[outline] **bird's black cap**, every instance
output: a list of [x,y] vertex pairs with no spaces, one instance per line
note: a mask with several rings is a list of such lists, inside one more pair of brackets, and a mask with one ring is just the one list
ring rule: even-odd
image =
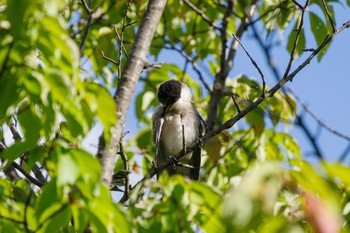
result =
[[161,84],[158,89],[157,96],[158,99],[160,103],[161,103],[164,105],[169,105],[175,103],[181,96],[182,83],[180,81],[176,80],[170,80]]

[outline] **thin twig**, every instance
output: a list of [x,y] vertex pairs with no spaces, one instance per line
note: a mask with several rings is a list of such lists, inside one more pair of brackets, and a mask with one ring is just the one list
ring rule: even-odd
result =
[[329,21],[332,27],[332,32],[334,33],[336,30],[335,24],[333,19],[330,14],[326,3],[325,0],[322,0],[322,3],[325,11],[327,15]]
[[198,8],[188,0],[183,0],[184,3],[194,11],[200,16],[201,16],[203,20],[209,24],[209,25],[215,29],[220,30],[221,32],[222,28],[218,26],[207,16],[206,15],[205,13]]
[[87,0],[81,0],[81,1],[88,16],[85,28],[83,34],[80,46],[79,47],[80,53],[81,55],[84,47],[84,46],[88,33],[91,24],[92,18],[92,13],[91,4],[91,0],[89,0],[89,6],[86,1]]
[[310,2],[310,0],[307,0],[304,6],[304,7],[301,8],[302,14],[301,12],[300,22],[298,26],[297,32],[296,33],[296,37],[294,41],[292,50],[291,52],[289,61],[287,67],[283,76],[282,79],[285,79],[288,75],[291,68],[292,64],[294,60],[295,52],[298,44],[302,29],[303,29],[305,12],[306,12],[306,8],[307,8]]
[[292,0],[293,3],[301,10],[303,10],[303,6],[295,0]]
[[231,92],[231,97],[236,108],[238,113],[241,112],[241,111],[237,102],[234,94],[232,93]]
[[265,81],[264,75],[261,70],[260,68],[255,61],[251,56],[249,53],[237,37],[232,33],[233,36],[236,41],[237,39],[237,41],[241,47],[242,47],[246,54],[247,55],[254,66],[258,71],[261,77],[262,81],[262,87],[263,85],[262,91],[262,95],[266,94],[265,93],[266,82]]
[[186,59],[186,61],[190,62],[194,71],[197,73],[199,79],[203,85],[204,87],[208,92],[209,93],[211,93],[211,89],[207,82],[205,81],[202,73],[199,69],[197,65],[193,59],[182,49],[183,47],[181,49],[177,48],[172,44],[168,41],[163,38],[166,43],[168,43],[170,47],[165,47],[163,48],[168,49],[176,51]]
[[[128,172],[129,172],[128,158],[127,157],[125,153],[124,148],[122,141],[125,136],[125,135],[129,133],[129,131],[126,131],[122,136],[119,145],[119,151],[118,153],[121,157],[123,161],[124,166],[124,170]],[[121,203],[125,203],[129,198],[130,192],[129,180],[129,176],[127,174],[125,178],[124,188],[124,192],[123,196],[120,200],[119,202]]]
[[149,63],[148,62],[144,65],[144,69],[153,68],[155,68],[160,69],[164,63],[163,62]]
[[118,61],[118,78],[120,78],[121,74],[121,59],[123,51],[124,45],[123,38],[124,40],[124,32],[126,27],[133,24],[128,24],[126,23],[127,13],[133,0],[129,0],[125,10],[123,18],[121,31],[120,36],[116,27],[114,27],[114,30],[118,38],[119,49],[117,63]]
[[113,59],[106,56],[105,55],[103,51],[100,51],[101,54],[103,58],[104,59],[112,63],[117,66],[119,65],[118,62],[114,61]]

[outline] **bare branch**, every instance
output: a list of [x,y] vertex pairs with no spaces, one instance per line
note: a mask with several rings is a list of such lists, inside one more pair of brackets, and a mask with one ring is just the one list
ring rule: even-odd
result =
[[34,184],[39,187],[41,187],[45,184],[41,182],[33,177],[28,173],[19,165],[17,163],[13,162],[12,164],[15,169],[16,169],[24,175],[28,180]]

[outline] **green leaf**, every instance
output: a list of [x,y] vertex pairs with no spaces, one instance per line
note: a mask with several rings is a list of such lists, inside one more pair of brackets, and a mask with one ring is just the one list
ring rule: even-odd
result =
[[58,232],[62,232],[62,229],[66,229],[69,224],[72,215],[71,210],[72,209],[68,206],[63,206],[63,207],[56,211],[54,215],[46,221],[46,225],[44,228],[46,233],[47,232],[54,233]]
[[88,225],[89,221],[89,213],[86,209],[73,206],[72,209],[72,215],[74,223],[74,228],[76,232],[81,233],[85,231]]
[[105,186],[101,186],[101,191],[99,196],[89,200],[88,206],[90,213],[90,217],[92,222],[92,226],[93,230],[100,232],[117,232],[126,233],[131,231],[129,223],[127,219],[127,216],[125,212],[112,202],[109,192]]
[[57,191],[56,180],[54,177],[53,179],[44,185],[42,189],[42,193],[39,195],[36,206],[36,215],[38,220],[43,221],[49,216],[56,211],[62,207],[61,199]]
[[[309,13],[310,17],[310,24],[311,30],[313,34],[318,46],[320,46],[323,42],[325,39],[330,33],[326,25],[322,19],[319,16],[312,12]],[[319,53],[318,56],[318,61],[320,61],[323,56],[326,52],[329,46],[325,46]]]
[[263,110],[259,108],[256,108],[245,116],[245,120],[250,124],[254,131],[256,136],[258,137],[262,134],[265,127],[264,114]]
[[21,123],[21,127],[23,131],[24,135],[24,139],[30,149],[34,148],[36,145],[41,135],[41,129],[42,125],[41,124],[41,120],[36,111],[36,106],[32,105],[30,105],[19,113],[18,116],[19,122]]
[[141,148],[149,148],[150,145],[153,145],[152,138],[152,131],[149,129],[143,129],[138,133],[136,138],[138,147]]
[[14,71],[17,69],[14,69],[9,72],[5,71],[3,75],[0,78],[0,98],[1,100],[5,100],[7,101],[2,101],[0,105],[0,116],[3,116],[12,115],[14,111],[14,107],[9,111],[9,107],[14,105],[20,101],[19,92],[17,85],[18,77],[17,79],[16,74]]
[[15,0],[9,0],[7,3],[7,13],[9,21],[11,25],[10,31],[12,35],[18,39],[22,38],[25,35],[28,17],[29,13],[33,13],[31,8],[35,5],[36,1],[34,0],[24,0],[19,2]]
[[104,133],[106,141],[109,141],[111,134],[111,129],[115,124],[117,120],[116,113],[116,105],[114,100],[108,91],[103,87],[95,83],[87,82],[83,82],[84,94],[84,98],[91,110],[91,111],[96,113],[104,128]]
[[8,162],[7,166],[11,164],[14,160],[22,155],[27,151],[28,151],[29,148],[26,142],[18,142],[20,141],[16,142],[8,148],[7,149],[0,153],[0,157],[4,159],[8,160]]
[[294,154],[297,157],[295,158],[301,160],[301,152],[299,147],[297,143],[293,137],[291,135],[283,133],[277,133],[274,138],[273,140],[281,145],[285,148],[290,159],[292,159]]
[[80,169],[73,156],[69,153],[64,153],[60,154],[59,153],[58,160],[57,183],[58,186],[63,186],[69,184],[73,185],[76,181],[78,178],[80,171]]
[[[306,44],[304,29],[301,29],[299,39],[296,45],[295,52],[295,58],[299,57],[305,48]],[[294,30],[292,30],[289,36],[288,41],[287,48],[290,54],[292,52],[296,38],[297,34],[298,33]],[[299,22],[300,21],[297,21],[293,28],[294,28],[297,30],[298,30]]]
[[222,219],[221,206],[222,200],[222,196],[211,187],[205,184],[195,182],[190,185],[190,189],[188,193],[189,194],[189,198],[191,205],[191,209],[195,206],[199,207],[194,219],[197,224],[202,227],[205,231],[210,232],[224,232],[224,227]]

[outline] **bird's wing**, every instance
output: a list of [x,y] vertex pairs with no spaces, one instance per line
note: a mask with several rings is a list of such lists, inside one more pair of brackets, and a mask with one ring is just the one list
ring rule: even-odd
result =
[[156,150],[155,160],[156,164],[159,162],[159,149],[160,151],[159,144],[160,138],[164,121],[163,114],[164,109],[162,106],[158,106],[152,117],[153,140]]
[[[200,169],[201,163],[201,147],[199,146],[193,150],[193,153],[191,157],[191,165],[196,168],[190,169],[190,178],[194,180],[198,180],[199,176]],[[199,120],[198,129],[199,135],[199,139],[202,138],[207,130],[206,124],[205,123],[203,119],[197,111],[196,109],[195,112]]]

